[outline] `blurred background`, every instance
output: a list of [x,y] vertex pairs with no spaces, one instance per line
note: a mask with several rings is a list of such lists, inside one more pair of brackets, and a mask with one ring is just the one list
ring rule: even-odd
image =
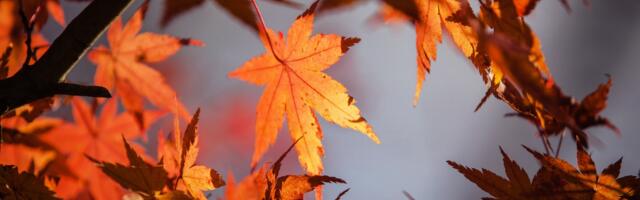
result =
[[[345,85],[382,141],[378,146],[360,133],[320,120],[324,132],[325,174],[345,179],[349,185],[329,185],[325,187],[325,197],[332,200],[342,189],[351,188],[344,199],[402,199],[404,189],[417,199],[478,199],[487,195],[446,164],[447,159],[472,167],[488,169],[503,174],[499,145],[532,174],[540,166],[520,145],[526,145],[542,151],[542,146],[533,126],[522,119],[502,117],[511,110],[493,97],[477,112],[472,112],[486,90],[480,77],[469,62],[454,47],[446,37],[438,49],[438,59],[432,65],[432,72],[427,78],[421,100],[416,108],[412,106],[416,72],[415,33],[410,25],[390,25],[372,24],[370,18],[380,6],[375,0],[364,4],[324,14],[316,19],[315,33],[335,33],[340,35],[360,37],[362,41],[351,49],[338,63],[326,72]],[[566,93],[580,99],[606,80],[605,73],[613,76],[613,86],[604,116],[609,117],[622,131],[621,138],[604,128],[588,129],[589,134],[602,142],[590,150],[599,170],[623,156],[622,175],[637,174],[640,164],[640,50],[640,0],[594,1],[587,7],[579,1],[571,1],[573,10],[568,14],[558,1],[541,1],[527,20],[540,38],[547,62],[556,80]],[[161,71],[190,111],[202,108],[200,128],[200,162],[227,174],[231,172],[239,179],[249,174],[249,165],[254,143],[255,108],[263,88],[227,77],[227,73],[265,50],[256,35],[211,0],[180,17],[164,29],[159,26],[164,1],[151,1],[151,7],[142,30],[204,40],[206,47],[186,47],[168,61],[151,65]],[[285,31],[296,16],[303,11],[259,1],[267,24],[273,29]],[[92,83],[95,66],[84,58],[68,78],[73,82]],[[292,142],[284,126],[276,144],[262,160],[273,162]],[[68,21],[77,15],[87,4],[61,1]],[[302,173],[295,155],[288,155],[283,173]],[[567,139],[560,157],[575,163],[575,144]],[[149,152],[155,156],[155,135],[159,129],[168,130],[167,119],[150,131]],[[46,38],[52,40],[63,30],[56,23],[49,23],[44,29]],[[211,200],[222,196],[225,188],[211,192]],[[124,14],[126,20],[140,1]],[[106,44],[104,38],[97,43]],[[306,5],[311,2],[298,0]]]

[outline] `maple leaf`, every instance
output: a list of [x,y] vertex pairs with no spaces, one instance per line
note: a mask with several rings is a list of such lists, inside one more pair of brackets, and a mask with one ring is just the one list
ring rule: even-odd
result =
[[[595,104],[583,106],[573,101],[571,97],[566,95],[554,82],[549,75],[545,76],[545,70],[539,62],[532,58],[532,55],[541,55],[541,51],[536,51],[520,42],[527,39],[519,38],[515,31],[501,31],[497,30],[492,34],[480,33],[486,42],[486,49],[489,57],[493,63],[492,68],[496,72],[504,75],[505,80],[500,82],[506,87],[496,95],[517,111],[519,116],[529,120],[537,126],[542,136],[556,135],[566,128],[570,130],[575,141],[582,147],[588,147],[588,139],[584,130],[590,126],[605,125],[617,132],[616,128],[605,118],[598,115],[604,108],[609,86],[602,86],[591,96],[586,100],[586,104]],[[514,5],[499,4],[503,7],[509,7]],[[511,9],[512,13],[516,12]]]
[[[54,148],[40,139],[39,136],[47,132],[62,123],[62,121],[56,118],[40,117],[33,121],[29,121],[21,116],[3,116],[2,120],[0,120],[0,128],[3,133],[2,138],[3,142],[7,143],[23,145],[27,147],[38,148],[42,150],[51,150]],[[17,165],[20,167],[23,165]]]
[[280,170],[284,159],[289,153],[304,137],[300,137],[273,163],[270,170],[266,175],[267,183],[267,187],[265,193],[265,199],[268,200],[272,199],[283,200],[292,200],[303,199],[303,195],[308,192],[312,191],[316,188],[316,199],[322,199],[321,186],[327,183],[347,183],[343,180],[335,177],[322,175],[293,175],[279,176]]
[[16,116],[15,117],[3,118],[0,122],[0,127],[2,134],[2,144],[0,144],[0,152],[2,155],[0,158],[0,163],[14,165],[21,171],[27,171],[27,169],[33,169],[33,171],[41,171],[53,161],[56,157],[53,146],[43,141],[40,136],[46,133],[53,128],[61,124],[63,121],[53,118],[40,117],[31,123],[20,117]]
[[257,111],[255,148],[251,164],[254,168],[266,150],[274,143],[286,113],[289,130],[292,138],[304,138],[296,147],[301,165],[311,174],[320,174],[323,169],[321,158],[323,154],[323,148],[321,143],[322,135],[316,116],[313,111],[316,111],[327,120],[342,126],[361,132],[378,144],[379,140],[366,120],[360,115],[360,111],[355,105],[355,100],[347,94],[347,89],[322,71],[334,64],[353,45],[360,40],[356,38],[347,38],[332,34],[322,34],[311,36],[313,28],[314,12],[317,2],[295,20],[289,29],[286,39],[270,29],[266,29],[268,35],[262,39],[267,52],[248,61],[228,75],[258,85],[266,85],[265,90],[258,103]]
[[[554,82],[549,70],[545,62],[545,58],[542,52],[540,41],[535,34],[521,16],[527,12],[526,9],[534,9],[526,7],[535,6],[535,1],[506,1],[508,0],[492,1],[488,0],[483,3],[482,2],[480,16],[481,20],[497,32],[506,36],[513,42],[528,50],[528,56],[530,61],[538,70],[542,71],[548,80],[548,85]],[[494,73],[500,74],[505,73],[502,68],[498,68],[494,67]],[[497,75],[498,79],[500,79],[500,75]],[[494,80],[497,82],[501,80]]]
[[2,151],[2,157],[0,157],[0,163],[7,165],[14,165],[21,171],[26,171],[29,167],[33,167],[37,171],[41,170],[50,162],[54,159],[55,155],[54,151],[48,151],[26,146],[25,145],[7,144],[2,144],[1,153]]
[[45,169],[57,156],[53,146],[43,141],[40,137],[63,122],[56,118],[40,117],[30,122],[20,116],[6,117],[4,115],[0,121],[1,137],[0,152],[2,155],[0,158],[0,163],[5,164],[14,165],[21,171],[26,171],[32,169],[32,171],[40,171]]
[[149,198],[153,197],[157,193],[159,194],[165,185],[168,178],[167,173],[161,166],[154,166],[144,161],[129,144],[123,136],[122,138],[129,162],[129,166],[125,166],[118,163],[111,163],[98,161],[94,158],[87,156],[89,160],[97,164],[102,170],[106,174],[112,179],[125,188],[141,193],[144,197]]
[[121,99],[126,109],[136,116],[140,126],[144,128],[141,117],[144,109],[143,97],[148,99],[151,103],[164,110],[179,114],[187,120],[189,114],[181,103],[176,107],[174,103],[175,91],[166,83],[162,74],[150,67],[145,63],[153,63],[162,61],[174,54],[183,46],[188,45],[200,46],[204,45],[200,40],[184,39],[171,36],[147,32],[139,34],[148,4],[144,3],[135,13],[124,27],[121,18],[116,19],[108,30],[107,35],[110,49],[103,46],[98,47],[89,53],[89,59],[97,65],[95,77],[95,83],[110,90],[115,89]]
[[600,175],[597,174],[596,167],[590,155],[583,148],[578,148],[577,155],[578,165],[578,169],[574,168],[571,164],[563,160],[539,153],[526,147],[525,147],[543,166],[549,169],[554,174],[562,178],[571,184],[565,187],[571,189],[587,189],[587,193],[582,195],[596,199],[616,199],[627,198],[631,196],[636,192],[631,188],[623,186],[617,181],[622,160],[620,159],[603,170]]
[[[117,103],[116,99],[106,100],[98,117],[95,111],[85,101],[78,97],[71,98],[72,112],[75,123],[65,123],[59,126],[47,133],[41,136],[42,140],[52,145],[61,153],[67,155],[66,165],[83,170],[73,170],[73,177],[62,176],[60,186],[57,190],[59,194],[65,198],[72,198],[84,189],[88,190],[94,198],[101,199],[107,199],[120,198],[121,192],[117,184],[107,178],[94,163],[87,159],[86,156],[97,158],[110,162],[118,162],[122,163],[126,161],[125,149],[119,148],[122,142],[121,135],[129,139],[133,139],[141,137],[144,132],[136,125],[136,121],[130,114],[121,114],[117,115]],[[160,112],[148,112],[144,112],[145,125],[149,125],[164,113]],[[140,149],[139,145],[134,147]],[[74,138],[70,141],[68,138]]]
[[402,0],[400,1],[384,1],[386,5],[381,6],[380,15],[383,21],[396,21],[404,19],[414,24],[416,33],[417,65],[417,79],[413,102],[414,107],[419,101],[424,81],[431,68],[431,62],[436,60],[437,56],[437,45],[442,42],[443,28],[450,35],[453,42],[463,54],[466,57],[471,57],[474,53],[478,45],[478,40],[471,28],[463,23],[457,22],[451,19],[458,17],[463,17],[455,15],[464,15],[464,17],[472,17],[473,13],[467,1],[451,0],[426,0],[422,1],[412,0]]
[[23,172],[18,172],[17,167],[9,165],[0,165],[0,185],[3,185],[0,188],[0,196],[4,199],[58,199],[53,192],[46,187],[43,179],[39,179],[31,173]]
[[510,159],[506,153],[500,148],[503,158],[503,163],[508,180],[503,178],[496,174],[486,169],[479,170],[471,168],[468,168],[452,161],[447,161],[448,164],[461,173],[468,179],[474,183],[480,188],[496,198],[501,199],[529,199],[525,197],[532,195],[534,191],[533,185],[531,183],[526,171],[514,161]]
[[578,105],[573,105],[577,108],[573,114],[574,118],[579,126],[584,129],[594,126],[605,126],[617,133],[620,134],[620,132],[616,126],[606,118],[599,115],[607,106],[607,101],[609,92],[612,85],[612,80],[610,76],[608,76],[608,82],[599,85],[596,90],[591,93],[585,97],[583,99]]
[[[575,141],[584,147],[588,147],[588,139],[584,130],[590,127],[604,125],[618,133],[617,128],[610,122],[599,114],[606,105],[606,98],[611,83],[603,84],[583,102],[574,102],[570,96],[565,95],[555,83],[544,61],[544,56],[542,52],[540,42],[521,16],[518,10],[518,1],[503,0],[499,1],[483,0],[481,4],[480,18],[463,13],[454,14],[448,20],[472,28],[471,36],[479,39],[476,47],[469,58],[479,71],[484,81],[490,86],[484,96],[476,108],[477,111],[487,99],[491,95],[504,102],[516,112],[507,116],[520,116],[537,126],[539,134],[543,137],[543,141],[547,141],[547,136],[558,135],[565,129],[569,129]],[[549,144],[545,144],[549,150]]]
[[577,154],[578,162],[578,170],[567,162],[558,158],[547,155],[544,155],[525,147],[540,162],[542,166],[531,180],[527,174],[516,162],[510,159],[506,153],[500,148],[502,155],[505,170],[508,180],[488,170],[484,169],[480,170],[466,167],[452,161],[447,161],[450,166],[457,170],[473,183],[492,196],[497,199],[593,199],[617,199],[630,197],[635,192],[633,189],[640,181],[634,176],[627,176],[618,179],[621,163],[620,159],[603,170],[600,175],[597,174],[595,165],[588,154],[583,149],[579,149]]
[[204,190],[212,190],[220,187],[225,184],[221,176],[217,171],[202,165],[195,164],[199,152],[198,143],[198,137],[197,126],[199,119],[200,110],[198,109],[192,118],[183,134],[180,134],[179,121],[177,117],[174,120],[174,140],[166,143],[161,143],[162,147],[161,152],[161,157],[164,169],[168,171],[178,189],[184,189],[190,196],[200,199],[207,199],[202,192]]
[[285,176],[279,177],[276,183],[276,187],[281,186],[279,190],[279,195],[274,199],[290,200],[303,199],[304,194],[311,191],[315,188],[326,183],[346,183],[344,180],[337,178],[329,176],[320,176],[298,175],[289,175]]
[[227,184],[225,190],[225,200],[260,200],[264,199],[265,192],[267,185],[266,175],[266,171],[265,167],[260,167],[259,169],[243,179],[241,182],[236,184],[235,179],[232,173],[230,172],[227,177]]
[[[235,184],[235,180],[232,173],[229,174],[229,181],[225,193],[226,200],[257,200],[262,199],[269,200],[273,199],[284,200],[292,200],[303,199],[303,195],[326,183],[347,183],[343,180],[335,177],[320,175],[292,175],[278,176],[284,159],[288,154],[302,138],[299,138],[275,161],[268,170],[265,164],[257,171],[255,171],[238,184]],[[343,192],[338,198],[343,195]]]

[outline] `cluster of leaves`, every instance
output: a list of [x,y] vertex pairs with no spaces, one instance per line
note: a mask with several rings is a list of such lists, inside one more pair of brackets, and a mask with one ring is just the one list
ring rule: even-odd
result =
[[165,82],[162,74],[145,64],[162,61],[175,54],[184,45],[203,46],[203,42],[196,40],[152,33],[139,33],[147,10],[149,1],[145,1],[127,23],[123,26],[121,18],[116,19],[108,29],[107,36],[110,48],[100,46],[89,53],[89,59],[97,65],[94,83],[121,94],[115,96],[120,97],[127,111],[134,115],[143,128],[144,98],[148,99],[151,103],[164,110],[168,110],[181,115],[184,119],[188,119],[188,113],[181,102],[177,107],[174,105],[175,91]]
[[[579,102],[563,93],[559,86],[555,84],[546,64],[539,39],[523,18],[534,10],[537,1],[491,0],[480,0],[480,12],[476,15],[467,1],[447,0],[438,0],[416,1],[408,0],[403,2],[410,6],[398,7],[394,10],[381,12],[382,19],[398,19],[397,15],[401,15],[415,25],[417,38],[416,43],[418,55],[418,80],[414,102],[417,103],[425,75],[430,69],[431,61],[436,60],[436,46],[441,42],[443,28],[450,36],[453,42],[460,52],[472,62],[489,88],[476,110],[491,96],[503,101],[512,108],[515,113],[510,115],[522,117],[532,122],[538,129],[541,136],[545,138],[552,135],[558,135],[566,129],[570,130],[578,144],[588,148],[588,139],[584,129],[594,126],[604,125],[617,132],[615,126],[599,114],[605,108],[611,81],[601,85],[592,93]],[[416,9],[419,14],[417,18],[412,15]],[[386,8],[394,9],[393,5]]]
[[[217,171],[195,162],[199,152],[197,127],[199,110],[192,117],[184,132],[179,129],[180,119],[187,120],[190,115],[162,74],[150,66],[175,54],[184,46],[204,46],[203,41],[149,32],[140,33],[150,1],[145,1],[124,25],[119,16],[107,30],[108,47],[103,45],[91,49],[87,58],[96,65],[95,83],[113,92],[113,100],[97,99],[90,104],[81,98],[43,98],[4,114],[0,123],[2,130],[2,163],[8,163],[0,168],[0,197],[39,198],[119,199],[123,196],[132,199],[206,199],[204,192],[224,186],[225,182]],[[554,81],[545,60],[539,40],[524,18],[534,10],[539,0],[480,0],[479,12],[475,13],[467,0],[382,0],[376,19],[391,23],[410,23],[416,30],[417,76],[414,105],[418,103],[422,88],[444,34],[448,34],[456,47],[473,64],[488,88],[477,109],[492,96],[508,105],[515,113],[507,115],[522,117],[536,126],[545,146],[546,155],[527,148],[543,165],[532,181],[519,165],[502,152],[508,180],[486,170],[470,169],[449,160],[449,164],[497,199],[603,199],[638,198],[640,179],[634,176],[618,177],[622,161],[612,164],[599,175],[595,172],[595,165],[586,151],[589,142],[585,129],[595,126],[606,126],[618,133],[617,128],[600,114],[605,108],[608,94],[612,84],[611,78],[579,102],[564,93]],[[323,175],[323,134],[317,115],[332,123],[360,132],[376,143],[381,142],[343,85],[323,72],[336,62],[361,39],[331,34],[313,34],[314,19],[320,13],[361,4],[364,0],[330,0],[316,1],[294,20],[286,34],[272,30],[266,24],[255,0],[215,0],[217,4],[258,34],[266,52],[251,59],[229,73],[230,77],[266,87],[257,105],[256,134],[254,153],[250,164],[254,171],[237,184],[229,173],[225,197],[229,199],[302,199],[303,195],[327,183],[345,183],[343,179]],[[58,0],[0,0],[0,79],[9,78],[36,61],[47,50],[48,42],[38,33],[49,17],[64,26],[64,13]],[[135,140],[146,141],[146,129],[167,112],[175,115],[172,138],[167,140],[159,133],[157,159],[151,158]],[[563,159],[551,156],[549,136],[562,135],[568,129],[578,145],[578,170]],[[263,156],[275,142],[286,117],[293,144],[273,165],[257,167]],[[165,26],[179,15],[203,4],[205,0],[166,0],[161,25]],[[307,174],[279,176],[283,158],[295,147],[300,164]],[[74,122],[39,115],[45,112],[69,104]],[[288,0],[269,0],[274,3],[300,9],[301,4]],[[118,113],[118,100],[126,112]],[[568,1],[560,0],[568,10]],[[316,190],[317,197],[321,197],[321,190]]]
[[[103,162],[89,156],[87,157],[99,166],[105,174],[122,186],[134,192],[138,195],[145,199],[205,199],[202,190],[211,190],[223,186],[224,182],[218,172],[205,166],[195,164],[198,153],[198,139],[197,126],[199,114],[199,109],[193,117],[181,138],[179,132],[174,133],[175,139],[169,143],[165,143],[161,152],[161,157],[159,165],[154,165],[147,162],[132,148],[123,135],[124,146],[129,163],[127,166],[116,163]],[[180,123],[176,117],[176,127]],[[174,129],[179,130],[179,126]]]
[[542,165],[531,180],[526,172],[500,148],[507,179],[485,169],[480,170],[466,167],[452,161],[447,161],[450,165],[483,190],[490,194],[494,199],[636,199],[640,197],[640,178],[632,175],[619,177],[622,158],[605,168],[598,174],[594,163],[590,155],[583,149],[577,150],[577,169],[573,165],[566,161],[550,155],[540,153],[525,146],[526,150],[532,154]]
[[[223,179],[215,170],[195,163],[198,155],[197,125],[199,112],[198,110],[184,133],[180,134],[178,117],[174,121],[173,140],[166,140],[160,135],[158,143],[159,164],[150,164],[156,161],[143,152],[141,145],[127,141],[146,138],[145,133],[147,128],[168,111],[183,119],[188,119],[188,113],[180,101],[175,99],[176,93],[165,83],[162,75],[146,64],[161,61],[176,53],[184,45],[203,46],[202,41],[152,33],[139,33],[149,4],[146,0],[125,25],[118,17],[107,31],[108,47],[100,46],[91,50],[88,59],[97,65],[95,83],[115,92],[112,100],[97,99],[90,104],[81,98],[76,97],[60,99],[46,98],[21,107],[3,116],[2,121],[3,141],[1,162],[7,164],[2,184],[10,190],[2,193],[1,197],[28,197],[22,193],[32,193],[42,198],[117,199],[124,195],[128,198],[157,199],[205,199],[204,191],[212,190],[224,185]],[[301,199],[302,195],[325,183],[346,183],[338,178],[319,175],[296,175],[278,176],[283,155],[267,174],[263,168],[251,176],[266,183],[265,187],[256,186],[256,190],[261,194],[257,199]],[[14,30],[22,30],[21,24],[13,22],[21,15],[17,6],[22,1],[0,1],[10,18],[2,18],[11,23],[5,30],[12,34],[3,35],[6,42],[1,61],[1,78],[10,77],[24,65],[18,64],[25,56],[14,56],[16,52],[29,53],[25,48],[31,50],[30,45],[39,44],[28,37],[20,41],[11,37],[21,37],[25,34],[39,36],[38,32],[45,21],[40,20],[42,13],[37,6],[27,16],[34,16],[28,21],[38,25],[25,33],[15,34]],[[39,116],[44,112],[69,103],[74,122],[67,122],[61,119]],[[236,188],[235,193],[228,189],[228,198],[243,199],[237,195],[244,195],[248,181],[242,181]],[[63,16],[62,9],[48,11],[57,19]],[[145,98],[159,109],[152,110],[145,107]],[[55,176],[56,183],[48,183],[43,174]],[[118,113],[118,100],[121,101],[126,113]],[[41,171],[42,176],[31,178],[34,170]],[[24,49],[16,48],[15,44],[25,44]],[[47,51],[45,44],[42,49],[36,53]],[[30,62],[35,62],[38,56],[34,56]],[[133,192],[125,194],[123,188]]]
[[[233,174],[228,175],[229,182],[226,190],[225,197],[229,200],[250,200],[273,199],[291,200],[302,199],[304,194],[311,191],[316,188],[327,183],[347,183],[343,180],[335,177],[323,175],[291,175],[279,176],[280,169],[282,165],[283,160],[293,148],[303,138],[299,138],[286,150],[270,168],[265,165],[261,167],[236,185]],[[340,194],[336,199],[340,199],[349,189],[347,189]]]

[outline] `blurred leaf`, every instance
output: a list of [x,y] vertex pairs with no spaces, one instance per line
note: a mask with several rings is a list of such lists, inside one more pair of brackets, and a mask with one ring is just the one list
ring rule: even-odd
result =
[[153,104],[161,109],[180,114],[184,119],[188,119],[189,115],[185,107],[181,103],[177,106],[173,105],[176,92],[164,81],[164,76],[146,64],[165,60],[176,53],[184,46],[188,45],[197,46],[204,46],[203,41],[179,38],[172,36],[147,32],[139,34],[148,5],[144,3],[124,26],[120,18],[116,19],[107,31],[107,38],[110,48],[100,46],[91,51],[88,56],[90,61],[97,65],[95,76],[95,84],[102,86],[110,90],[115,90],[116,96],[121,98],[126,109],[135,116],[139,126],[144,129],[143,119],[144,105],[143,99],[147,99]]

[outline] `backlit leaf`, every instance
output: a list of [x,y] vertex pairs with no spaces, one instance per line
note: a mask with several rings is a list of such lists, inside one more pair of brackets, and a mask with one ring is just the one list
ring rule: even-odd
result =
[[347,94],[347,89],[341,84],[322,72],[337,62],[342,55],[353,45],[360,40],[356,38],[347,38],[332,34],[320,34],[312,36],[314,15],[316,3],[294,21],[287,34],[287,38],[267,28],[268,36],[262,37],[266,49],[265,53],[250,60],[228,75],[254,84],[267,86],[257,106],[256,140],[254,153],[251,166],[255,167],[262,156],[274,142],[286,114],[289,129],[292,139],[303,138],[296,146],[301,165],[311,174],[320,174],[323,169],[321,158],[324,152],[321,144],[322,132],[317,121],[314,111],[320,114],[324,119],[342,126],[361,132],[379,144],[379,140],[366,120],[360,115],[360,111],[355,105],[355,100]]

